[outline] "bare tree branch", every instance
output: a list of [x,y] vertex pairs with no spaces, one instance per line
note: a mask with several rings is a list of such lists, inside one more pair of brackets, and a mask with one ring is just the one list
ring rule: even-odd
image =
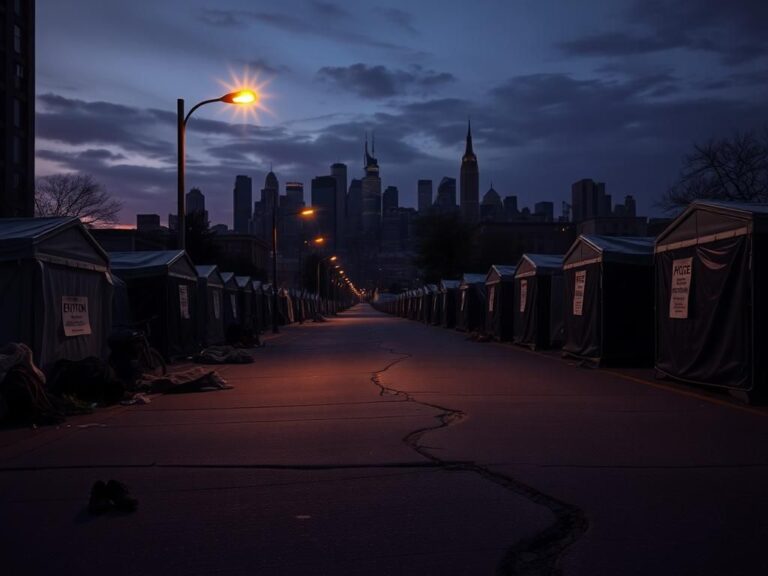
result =
[[116,222],[123,205],[120,201],[111,197],[107,191],[88,174],[55,174],[37,179],[35,196],[36,216],[77,216],[87,226]]

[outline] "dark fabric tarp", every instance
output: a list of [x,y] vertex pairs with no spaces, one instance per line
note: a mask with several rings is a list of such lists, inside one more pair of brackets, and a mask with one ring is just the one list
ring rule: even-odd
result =
[[[564,280],[565,286],[564,319],[565,333],[563,353],[599,363],[629,365],[650,365],[653,357],[654,342],[653,331],[653,238],[624,238],[593,236],[579,236],[564,260]],[[578,287],[583,281],[583,296]]]
[[[12,341],[25,343],[32,349],[36,363],[46,371],[59,359],[77,360],[90,356],[106,359],[108,354],[107,339],[111,330],[113,286],[108,271],[109,260],[106,254],[77,218],[18,218],[0,219],[0,335],[0,344]],[[85,306],[87,316],[80,314]],[[79,311],[73,311],[75,305]]]
[[486,304],[485,333],[497,340],[504,341],[511,340],[513,335],[514,309],[514,276],[516,267],[508,265],[493,265],[488,272],[485,283],[487,299]]
[[234,273],[230,272],[220,272],[224,287],[223,293],[224,299],[223,304],[225,336],[232,326],[240,324],[242,316],[242,312],[239,308],[238,295],[238,288]]
[[458,293],[458,304],[456,324],[456,329],[467,332],[483,331],[485,326],[486,291],[485,282],[485,276],[480,274],[465,274],[462,278]]
[[525,345],[535,349],[562,346],[563,318],[563,296],[562,268],[563,256],[532,254],[524,254],[518,265],[515,280],[515,299],[513,331],[513,341],[517,344]]
[[148,323],[150,343],[168,358],[192,354],[199,349],[197,331],[198,295],[197,272],[185,251],[165,251],[129,252],[110,252],[112,272],[118,276],[127,284],[132,321],[142,328]]
[[447,280],[445,279],[440,281],[439,288],[441,297],[441,301],[440,305],[442,310],[441,317],[441,325],[446,328],[454,328],[456,324],[456,318],[458,306],[458,298],[457,298],[460,281],[456,280]]
[[206,265],[204,266],[196,266],[198,277],[198,334],[204,347],[225,342],[224,283],[216,265]]
[[[707,202],[694,202],[658,237],[656,248],[656,368],[659,373],[693,383],[753,392],[756,397],[767,392],[768,378],[764,351],[768,349],[766,305],[763,295],[768,293],[766,232],[768,228],[768,205]],[[687,259],[691,259],[687,295],[687,317],[669,317],[685,316],[676,305],[674,315],[670,309],[674,282],[680,291],[679,282],[686,274]],[[676,266],[679,276],[674,279]]]

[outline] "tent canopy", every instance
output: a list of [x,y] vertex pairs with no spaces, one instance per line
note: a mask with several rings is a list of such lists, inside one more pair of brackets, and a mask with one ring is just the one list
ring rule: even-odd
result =
[[5,218],[0,221],[0,261],[17,260],[24,258],[34,258],[64,265],[105,271],[109,265],[109,257],[77,217],[46,217],[44,218]]
[[768,205],[764,204],[706,201],[694,201],[656,238],[656,253],[689,246],[708,243],[745,234],[768,232]]
[[442,279],[439,283],[439,291],[444,292],[451,290],[458,289],[460,282],[459,280],[454,280]]
[[580,235],[565,255],[563,262],[565,269],[597,262],[608,262],[647,265],[651,265],[653,261],[654,237],[623,237],[588,235]]
[[248,276],[235,276],[235,280],[239,289],[241,289],[247,292],[251,292],[253,290],[251,282],[251,278]]
[[550,275],[562,272],[563,266],[563,255],[553,255],[535,254],[525,253],[521,258],[516,269],[515,278],[521,278],[531,276],[538,274]]
[[478,284],[485,284],[486,275],[480,274],[464,274],[459,285],[459,289],[466,289],[467,286]]
[[170,276],[197,282],[198,274],[191,260],[184,250],[166,250],[164,251],[110,252],[111,268],[117,274],[125,278],[131,278],[151,276],[166,274]]
[[203,265],[195,267],[199,278],[202,278],[206,280],[209,287],[224,288],[224,282],[221,274],[220,274],[216,265]]
[[512,265],[492,265],[485,278],[485,284],[488,285],[511,281],[513,280],[515,276],[516,266]]

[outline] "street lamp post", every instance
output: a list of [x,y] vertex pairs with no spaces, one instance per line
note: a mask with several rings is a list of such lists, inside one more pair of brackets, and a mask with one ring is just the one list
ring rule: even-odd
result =
[[178,148],[177,169],[177,241],[179,249],[185,250],[185,139],[186,125],[193,112],[202,106],[210,103],[221,102],[232,104],[250,104],[258,101],[258,94],[251,90],[239,90],[214,99],[210,99],[202,101],[193,106],[185,116],[185,102],[182,98],[177,99],[177,144]]

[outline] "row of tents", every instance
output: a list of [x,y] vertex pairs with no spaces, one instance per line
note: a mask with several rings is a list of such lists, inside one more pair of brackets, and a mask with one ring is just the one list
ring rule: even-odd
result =
[[152,345],[168,358],[193,354],[205,346],[224,343],[234,334],[241,335],[244,330],[254,333],[267,329],[272,323],[285,324],[312,318],[321,313],[334,313],[353,302],[321,301],[316,294],[280,288],[275,311],[271,284],[221,271],[215,265],[195,266],[186,251],[105,252],[77,218],[38,218],[0,219],[0,343],[23,342],[32,348],[37,363],[46,371],[59,359],[78,360],[89,356],[108,357],[108,337],[115,327],[133,327],[145,330]]
[[658,375],[690,383],[725,388],[748,400],[763,397],[768,391],[768,205],[698,201],[691,204],[656,238],[580,235],[565,255],[526,254],[513,266],[494,265],[485,275],[466,274],[459,280],[445,280],[397,295],[382,295],[376,305],[387,312],[431,324],[472,332],[482,332],[493,338],[535,348],[561,349],[564,355],[596,363],[631,366],[654,365]]

